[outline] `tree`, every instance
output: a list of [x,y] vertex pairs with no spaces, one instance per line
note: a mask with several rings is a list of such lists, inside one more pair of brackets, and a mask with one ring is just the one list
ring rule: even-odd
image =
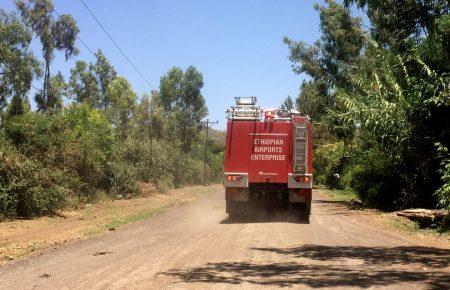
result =
[[123,139],[127,138],[130,132],[131,128],[131,119],[132,119],[136,104],[136,94],[129,83],[125,78],[121,77],[116,77],[110,84],[107,91],[107,96],[111,103],[111,106],[108,111],[111,123],[112,123],[117,131],[120,138]]
[[303,85],[302,84],[301,99],[300,103],[309,104],[315,104],[315,106],[309,105],[303,108],[314,108],[316,112],[310,111],[303,112],[314,117],[319,121],[326,108],[317,107],[318,105],[333,106],[333,91],[335,86],[351,86],[347,79],[347,75],[358,62],[361,56],[365,43],[365,34],[361,27],[361,19],[356,17],[352,17],[350,11],[341,5],[332,0],[327,0],[328,7],[316,5],[315,9],[319,11],[320,21],[320,27],[322,34],[321,39],[312,45],[309,45],[302,41],[298,42],[285,38],[284,42],[288,47],[290,51],[290,59],[293,64],[293,71],[298,74],[305,73],[311,77],[312,81]]
[[27,97],[22,98],[18,95],[14,95],[11,99],[11,100],[6,110],[8,116],[18,116],[26,113],[30,111],[31,110],[31,106]]
[[96,57],[96,63],[90,65],[90,69],[91,68],[95,76],[97,83],[99,87],[99,94],[100,106],[105,109],[110,105],[110,101],[107,97],[107,92],[109,84],[114,80],[117,76],[115,69],[104,55],[100,49],[99,49],[95,55]]
[[152,125],[151,104],[151,100],[149,95],[145,94],[141,96],[141,100],[135,111],[135,119],[137,131],[137,135],[139,138],[152,139]]
[[70,85],[72,89],[71,91],[73,96],[77,102],[83,102],[87,103],[92,107],[101,109],[105,109],[109,107],[111,102],[108,98],[107,89],[112,80],[116,78],[117,74],[113,66],[109,62],[100,50],[95,54],[97,62],[88,64],[83,61],[78,61],[75,67],[71,70]]
[[424,39],[421,43],[414,48],[415,53],[421,56],[425,63],[426,63],[430,66],[437,71],[442,73],[449,72],[450,68],[450,15],[446,15],[437,20],[436,21],[436,26],[433,34]]
[[412,46],[408,41],[412,38],[415,43],[428,35],[432,35],[435,33],[437,20],[450,13],[450,2],[447,0],[407,0],[403,1],[395,0],[386,0],[382,1],[376,0],[345,0],[344,2],[347,7],[353,4],[362,9],[367,9],[367,13],[372,25],[371,31],[374,39],[382,45],[387,46],[397,52],[403,52]]
[[389,174],[402,181],[402,196],[397,192],[397,200],[401,198],[403,205],[433,206],[432,192],[438,188],[440,177],[437,173],[440,166],[437,151],[435,144],[439,144],[446,149],[450,144],[450,106],[445,106],[444,99],[449,100],[450,90],[448,86],[450,78],[446,73],[441,74],[431,69],[417,56],[401,56],[380,48],[373,40],[366,51],[366,58],[361,62],[360,67],[350,78],[359,90],[352,90],[345,87],[336,88],[336,100],[340,105],[338,110],[329,110],[329,117],[334,120],[337,126],[353,126],[357,123],[361,123],[361,134],[359,138],[362,144],[372,144],[368,148],[375,146],[390,163],[395,165],[395,171]]
[[38,110],[43,111],[54,111],[56,104],[51,102],[51,79],[50,66],[54,56],[54,49],[64,52],[66,60],[71,57],[78,54],[78,50],[75,45],[75,43],[79,30],[75,21],[70,15],[65,14],[61,15],[55,20],[52,15],[55,6],[51,0],[28,0],[27,3],[23,0],[15,0],[15,3],[24,21],[28,23],[39,38],[42,46],[45,68],[44,72],[43,91],[36,96],[39,105]]
[[94,108],[85,103],[80,104],[73,104],[63,110],[62,114],[70,131],[70,148],[65,154],[64,158],[70,162],[70,166],[76,170],[81,180],[87,183],[88,187],[84,189],[87,192],[95,192],[93,186],[98,186],[105,177],[105,168],[107,163],[111,157],[114,145],[114,138],[113,129],[106,116]]
[[326,84],[323,82],[315,82],[311,80],[308,81],[304,80],[300,87],[300,93],[296,101],[296,105],[299,111],[303,114],[310,116],[314,120],[320,120],[323,115],[326,114],[326,109],[332,106],[332,101],[333,97],[328,94],[321,95],[321,91],[322,92],[326,91]]
[[161,77],[160,86],[160,91],[156,98],[156,105],[161,106],[167,114],[169,125],[177,125],[172,131],[176,130],[179,138],[185,150],[189,150],[193,140],[201,128],[200,123],[202,118],[207,115],[207,109],[205,105],[205,100],[201,94],[201,90],[203,86],[203,76],[195,67],[191,66],[184,72],[179,68],[175,67],[169,70],[167,74]]
[[0,9],[0,111],[3,111],[7,104],[7,99],[11,96],[11,108],[8,113],[12,115],[22,114],[24,110],[23,105],[26,101],[26,94],[29,90],[34,77],[40,75],[39,63],[29,49],[29,45],[31,40],[31,33],[17,17],[15,13],[7,14],[4,10]]
[[184,73],[181,69],[177,67],[173,67],[163,76],[161,77],[160,82],[159,93],[157,97],[157,104],[163,108],[165,112],[172,112],[177,110],[180,103],[182,91],[181,90],[183,77]]
[[207,109],[205,105],[205,100],[201,93],[201,89],[204,85],[203,80],[203,76],[195,67],[191,66],[185,71],[182,84],[182,97],[179,103],[179,110],[178,119],[180,123],[181,131],[181,139],[185,150],[189,150],[195,137],[200,129],[201,120],[207,115]]
[[77,61],[75,67],[71,70],[71,74],[69,83],[71,88],[71,93],[74,97],[77,102],[82,103],[87,103],[90,107],[94,108],[99,106],[99,90],[97,80],[91,69],[86,62],[82,61]]
[[36,94],[35,99],[38,108],[46,108],[45,112],[50,113],[55,113],[60,111],[62,107],[63,103],[62,98],[69,96],[68,86],[64,79],[64,78],[61,72],[57,72],[59,73],[50,78],[49,86],[49,90],[47,92],[47,97],[45,97],[42,91]]
[[294,108],[294,106],[292,98],[289,96],[288,96],[281,105],[280,108],[286,110],[290,110]]

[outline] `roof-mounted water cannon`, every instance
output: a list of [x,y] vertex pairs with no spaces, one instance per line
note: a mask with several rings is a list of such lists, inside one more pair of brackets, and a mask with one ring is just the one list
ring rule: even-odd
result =
[[257,98],[253,96],[249,97],[235,97],[236,105],[231,107],[231,108],[226,110],[227,118],[229,120],[259,120],[262,114],[262,111],[260,107],[256,106]]
[[257,98],[253,96],[249,97],[235,97],[236,105],[239,106],[255,106],[256,104]]
[[270,108],[262,110],[259,106],[256,106],[257,98],[253,96],[248,97],[235,97],[236,105],[226,110],[227,118],[229,120],[260,120],[263,116],[265,121],[284,122],[290,122],[294,116],[301,115],[298,111],[294,109],[280,109]]

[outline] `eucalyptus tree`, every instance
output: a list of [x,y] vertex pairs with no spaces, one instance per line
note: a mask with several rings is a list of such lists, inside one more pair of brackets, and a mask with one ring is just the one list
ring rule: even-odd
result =
[[133,116],[136,106],[136,94],[133,90],[129,82],[125,78],[121,77],[117,77],[112,81],[108,87],[107,94],[111,104],[110,108],[108,108],[108,112],[111,123],[113,124],[118,134],[119,138],[123,140],[127,138],[131,132],[132,126],[132,120]]
[[71,72],[69,83],[71,90],[71,94],[76,102],[88,104],[91,108],[99,107],[99,90],[97,80],[90,66],[84,61],[77,61],[74,68],[71,69],[70,74]]
[[289,110],[294,109],[294,104],[292,99],[291,96],[288,96],[283,102],[280,107],[282,109],[284,109]]
[[170,126],[175,127],[176,134],[181,142],[184,150],[189,150],[201,127],[201,119],[207,115],[207,108],[205,104],[205,100],[201,93],[201,90],[204,84],[203,80],[203,76],[194,66],[189,66],[184,73],[180,68],[174,67],[167,72],[160,80],[160,91],[156,98],[156,105],[162,107],[169,120]]
[[108,97],[107,91],[109,85],[117,76],[115,69],[104,55],[100,49],[95,53],[96,59],[95,63],[87,63],[84,61],[77,61],[75,67],[71,70],[71,74],[69,83],[71,88],[71,94],[75,100],[75,101],[89,104],[92,108],[106,109],[111,105],[111,101]]
[[100,49],[95,53],[96,59],[95,64],[90,64],[90,68],[93,72],[98,86],[100,106],[98,107],[105,109],[110,105],[110,101],[108,98],[107,90],[110,83],[117,77],[117,73],[115,69]]
[[8,98],[11,98],[8,113],[12,115],[17,115],[23,113],[24,109],[23,105],[26,103],[26,95],[30,88],[33,78],[40,74],[39,63],[32,53],[29,47],[31,40],[31,33],[14,12],[9,14],[0,8],[0,112],[8,105]]
[[64,52],[66,60],[73,56],[78,54],[78,50],[75,43],[79,30],[78,26],[72,16],[67,14],[59,15],[56,19],[53,17],[54,7],[53,1],[49,0],[15,0],[15,3],[24,21],[29,24],[34,32],[40,40],[42,47],[45,68],[44,73],[43,88],[42,92],[37,95],[36,100],[39,111],[51,112],[55,110],[59,101],[52,98],[51,93],[51,76],[50,67],[54,57],[54,51],[56,50]]
[[46,108],[45,112],[51,114],[59,112],[63,106],[63,97],[69,97],[69,88],[61,72],[59,72],[50,78],[49,83],[49,87],[47,92],[47,96],[44,96],[43,91],[38,92],[35,96],[35,100],[38,108]]

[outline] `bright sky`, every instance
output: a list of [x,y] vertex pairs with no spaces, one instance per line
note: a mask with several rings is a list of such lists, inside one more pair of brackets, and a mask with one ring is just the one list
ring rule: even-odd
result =
[[[218,129],[224,129],[226,124],[224,110],[234,103],[234,96],[257,96],[259,104],[263,107],[278,107],[287,95],[297,96],[302,77],[294,74],[288,57],[289,51],[282,41],[283,36],[312,43],[320,37],[318,12],[313,9],[314,2],[324,3],[323,1],[303,0],[287,0],[283,1],[263,0],[204,1],[196,0],[114,0],[84,0],[109,33],[155,88],[159,88],[159,78],[174,65],[184,69],[193,64],[203,75],[205,84],[202,92],[205,98],[210,114],[208,118],[219,121]],[[127,78],[139,96],[150,92],[151,88],[134,70],[100,28],[79,0],[55,0],[55,10],[61,14],[68,13],[74,17],[80,29],[80,37],[94,51],[100,48],[115,67],[119,74]],[[74,65],[75,60],[65,61],[62,53],[57,52],[51,70],[53,74],[60,70],[68,78],[70,70]],[[76,58],[88,61],[95,61],[91,53],[78,41],[80,53]],[[1,0],[1,7],[9,11],[15,9],[12,0]],[[40,43],[35,40],[31,47],[41,57]],[[41,87],[40,82],[34,82],[37,87]]]

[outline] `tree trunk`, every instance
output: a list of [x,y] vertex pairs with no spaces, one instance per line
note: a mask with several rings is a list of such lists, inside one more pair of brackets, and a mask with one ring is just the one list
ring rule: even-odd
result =
[[439,223],[443,221],[445,216],[449,214],[444,210],[440,210],[418,209],[407,209],[409,210],[405,210],[397,212],[397,215],[405,217],[411,220],[419,223],[421,227],[426,227],[434,223]]

